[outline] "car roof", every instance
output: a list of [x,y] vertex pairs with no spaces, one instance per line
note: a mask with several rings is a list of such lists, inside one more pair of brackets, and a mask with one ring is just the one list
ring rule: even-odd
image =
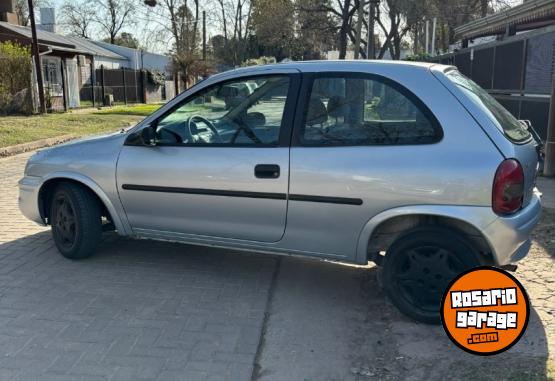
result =
[[360,70],[364,67],[363,71],[371,71],[373,66],[376,69],[386,69],[393,70],[397,69],[421,71],[424,70],[429,70],[433,67],[442,71],[451,66],[441,65],[435,63],[394,60],[321,60],[315,61],[290,61],[282,63],[259,65],[244,67],[235,69],[218,74],[212,77],[232,77],[236,75],[242,75],[255,72],[266,71],[294,70],[301,72],[313,72],[356,71]]

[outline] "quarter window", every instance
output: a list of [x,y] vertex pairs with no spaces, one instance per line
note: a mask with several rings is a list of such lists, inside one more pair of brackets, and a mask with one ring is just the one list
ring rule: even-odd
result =
[[290,80],[288,76],[268,76],[237,80],[216,85],[200,92],[190,98],[182,105],[158,121],[157,128],[158,141],[162,144],[211,145],[236,145],[247,146],[274,145],[278,144],[284,111],[288,93]]
[[320,77],[313,81],[303,128],[301,132],[301,143],[305,145],[374,145],[419,144],[433,143],[441,139],[441,131],[436,120],[415,97],[407,91],[380,79],[345,77]]

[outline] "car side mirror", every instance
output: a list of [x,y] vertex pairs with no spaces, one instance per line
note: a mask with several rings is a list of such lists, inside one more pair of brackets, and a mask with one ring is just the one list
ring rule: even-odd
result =
[[156,146],[156,135],[155,126],[149,125],[140,130],[132,133],[128,136],[125,142],[125,145],[140,146]]
[[143,141],[144,145],[152,146],[156,146],[156,132],[154,127],[149,125],[141,130],[141,140]]

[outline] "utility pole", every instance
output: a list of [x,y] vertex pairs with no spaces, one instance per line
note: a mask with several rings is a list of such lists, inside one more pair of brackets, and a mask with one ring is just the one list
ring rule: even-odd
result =
[[31,24],[32,38],[32,48],[35,64],[36,74],[38,86],[39,104],[39,113],[46,113],[46,104],[44,92],[44,88],[42,72],[39,50],[38,43],[35,20],[33,4],[33,0],[28,0],[29,15]]
[[206,13],[204,10],[202,14],[203,20],[203,54],[203,60],[206,64],[207,49],[206,32]]
[[374,28],[374,0],[369,0],[369,14],[368,25],[367,48],[367,59],[375,59],[375,51]]
[[546,133],[545,151],[544,172],[544,176],[551,177],[555,176],[555,73],[552,79],[552,87],[549,112],[547,134]]

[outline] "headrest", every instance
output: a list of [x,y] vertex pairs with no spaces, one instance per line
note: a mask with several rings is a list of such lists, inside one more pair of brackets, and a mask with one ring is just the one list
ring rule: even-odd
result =
[[335,118],[342,117],[346,117],[348,110],[348,106],[346,103],[346,98],[341,96],[331,96],[328,102],[327,111],[330,116]]
[[246,123],[251,127],[257,127],[264,126],[266,123],[266,119],[265,115],[259,112],[251,112],[246,115]]
[[313,126],[313,125],[322,124],[326,122],[328,118],[327,110],[325,104],[321,100],[317,99],[311,98],[309,102],[306,121],[306,125]]

